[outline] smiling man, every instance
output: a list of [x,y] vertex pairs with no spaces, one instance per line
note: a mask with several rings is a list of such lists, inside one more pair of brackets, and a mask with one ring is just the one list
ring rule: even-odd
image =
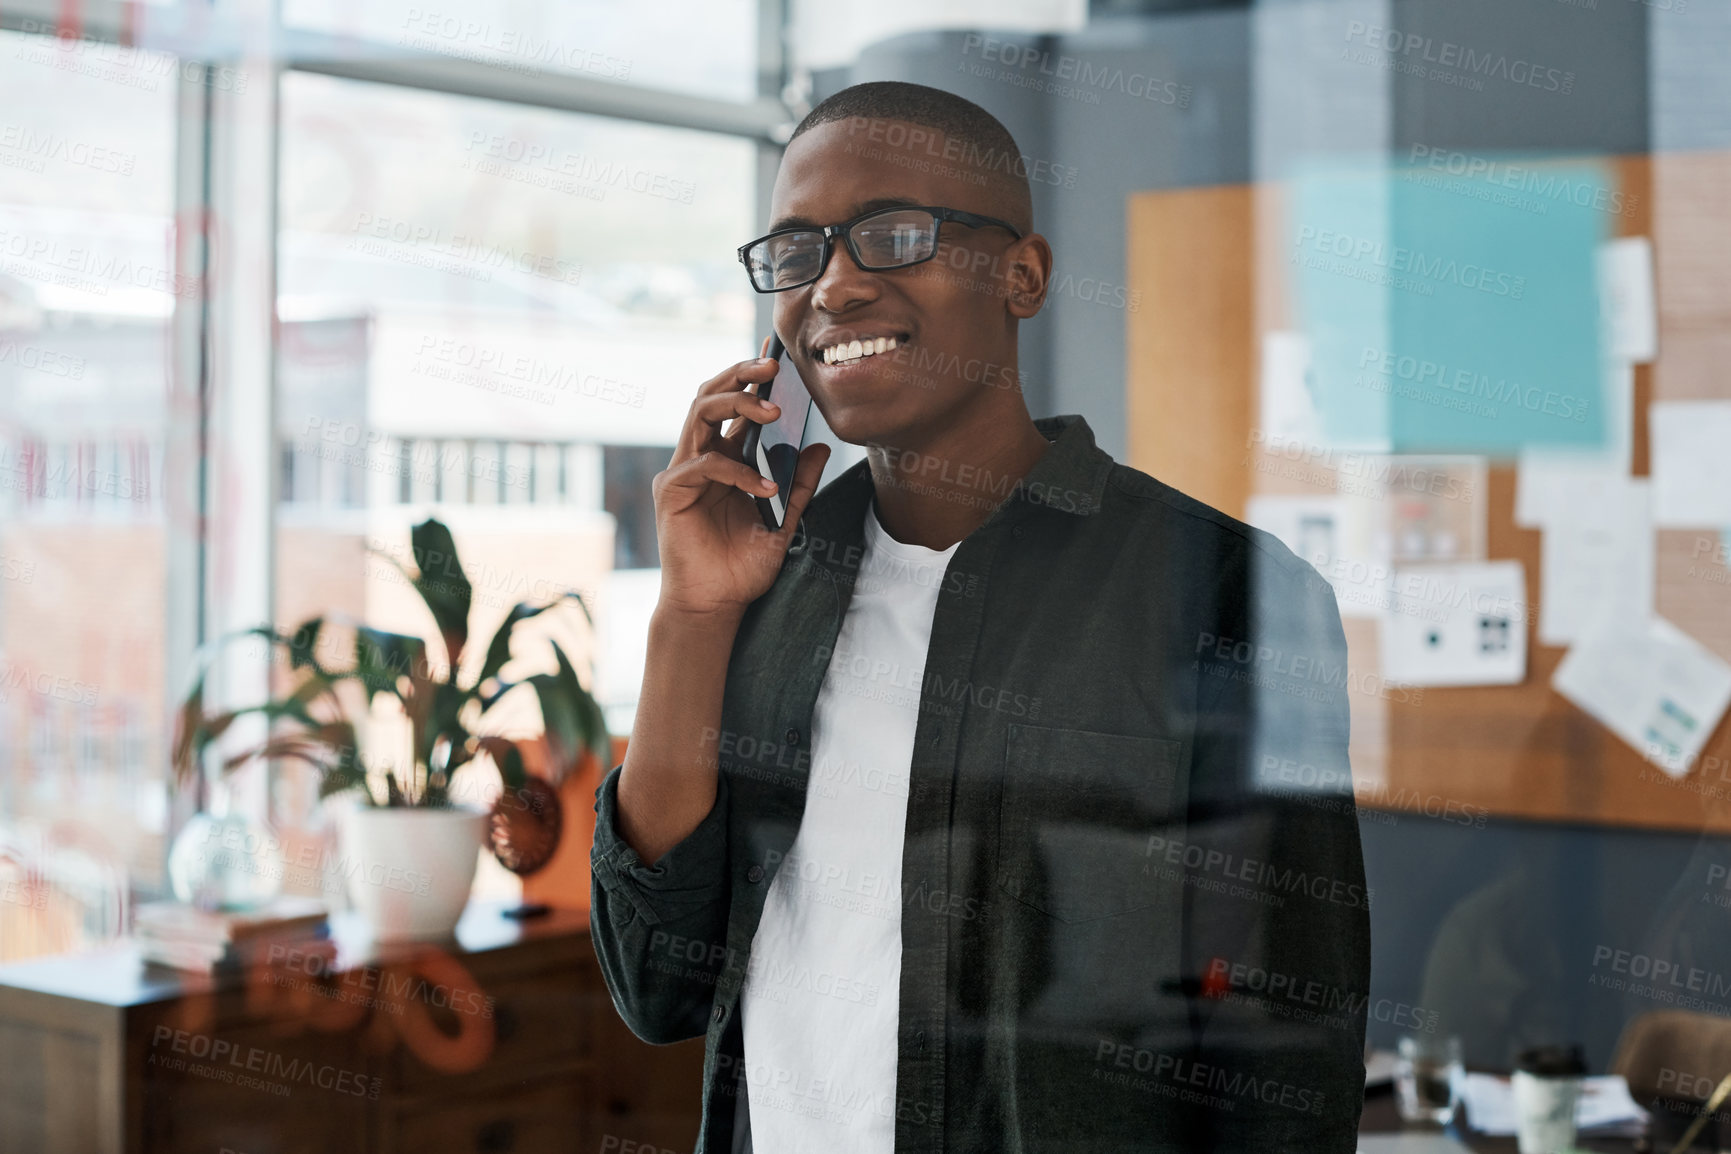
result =
[[974,104],[935,89],[886,81],[850,87],[816,107],[790,139],[773,194],[771,231],[740,252],[756,290],[775,294],[775,325],[830,428],[869,456],[816,492],[828,447],[803,450],[783,529],[764,531],[752,500],[769,487],[742,458],[744,430],[779,411],[747,388],[775,375],[767,360],[736,364],[700,387],[670,466],[654,480],[663,577],[629,752],[598,790],[592,917],[595,946],[617,1007],[634,1032],[655,1043],[706,1036],[701,1151],[1353,1151],[1361,1101],[1369,958],[1368,906],[1348,764],[1345,645],[1330,587],[1276,540],[1110,459],[1079,415],[1032,419],[1019,386],[1017,328],[1045,304],[1054,255],[1034,228],[1026,162],[1001,124]]

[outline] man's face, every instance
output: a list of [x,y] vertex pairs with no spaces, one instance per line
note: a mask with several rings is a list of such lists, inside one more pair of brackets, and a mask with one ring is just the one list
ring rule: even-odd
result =
[[[984,389],[1015,389],[1015,320],[1038,311],[1046,277],[1042,270],[1030,295],[1026,265],[1031,244],[1035,265],[1047,250],[1043,238],[1026,237],[1020,243],[1003,227],[972,228],[948,221],[941,226],[937,255],[913,267],[874,272],[859,269],[837,235],[824,273],[815,283],[775,295],[774,321],[828,425],[844,442],[899,445],[947,424],[954,413],[979,400]],[[870,210],[899,203],[953,208],[1016,222],[1014,205],[945,156],[946,138],[936,130],[903,121],[835,120],[801,134],[786,151],[772,197],[771,228],[838,224]],[[893,338],[897,349],[843,365],[825,364],[823,350],[841,341]]]

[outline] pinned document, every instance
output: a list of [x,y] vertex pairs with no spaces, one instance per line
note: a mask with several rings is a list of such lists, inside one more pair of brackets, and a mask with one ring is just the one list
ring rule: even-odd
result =
[[1591,505],[1575,504],[1555,516],[1543,529],[1541,549],[1541,588],[1539,608],[1539,641],[1547,646],[1572,643],[1599,615],[1608,613],[1642,621],[1652,613],[1654,596],[1654,541],[1650,507],[1650,483],[1645,479],[1618,478],[1604,482]]
[[1670,528],[1692,528],[1731,525],[1731,400],[1654,402],[1649,411],[1651,462],[1655,524]]
[[1310,342],[1302,332],[1270,331],[1263,335],[1260,378],[1260,424],[1268,441],[1275,444],[1291,443],[1318,446],[1323,442],[1322,429],[1311,372]]
[[1519,561],[1503,560],[1459,565],[1402,567],[1393,577],[1391,607],[1380,630],[1384,676],[1390,681],[1418,686],[1456,686],[1515,684],[1525,680],[1528,612],[1523,566]]
[[1514,523],[1524,528],[1540,528],[1580,507],[1591,508],[1602,502],[1605,493],[1621,485],[1631,472],[1634,377],[1632,365],[1614,360],[1605,366],[1604,391],[1606,408],[1605,441],[1601,446],[1571,447],[1524,447],[1519,456]]
[[1651,762],[1675,777],[1685,776],[1731,701],[1731,667],[1669,622],[1657,616],[1634,620],[1608,613],[1600,617],[1571,648],[1553,675],[1552,687],[1606,727]]
[[1649,363],[1656,357],[1657,331],[1652,244],[1648,237],[1639,236],[1608,240],[1599,246],[1597,268],[1601,305],[1601,324],[1604,330],[1607,355],[1631,363]]

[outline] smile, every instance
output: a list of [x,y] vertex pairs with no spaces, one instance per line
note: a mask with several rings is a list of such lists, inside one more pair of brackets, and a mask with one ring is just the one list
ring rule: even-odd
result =
[[846,365],[862,360],[867,357],[891,351],[898,347],[897,338],[880,336],[875,338],[855,339],[820,348],[819,352],[825,365]]

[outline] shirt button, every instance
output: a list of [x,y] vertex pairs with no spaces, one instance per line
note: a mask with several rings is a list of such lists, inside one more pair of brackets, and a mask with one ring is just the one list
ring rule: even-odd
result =
[[787,744],[792,745],[797,745],[800,740],[800,731],[796,728],[790,727],[785,731],[784,738]]
[[755,884],[761,881],[765,872],[763,868],[759,865],[753,864],[747,870],[746,877],[749,883]]
[[1019,524],[1012,527],[1012,533],[1013,537],[1019,538],[1023,536],[1023,527]]
[[724,1021],[727,1011],[725,1006],[719,1003],[714,1006],[713,1015],[714,1022],[718,1024]]

